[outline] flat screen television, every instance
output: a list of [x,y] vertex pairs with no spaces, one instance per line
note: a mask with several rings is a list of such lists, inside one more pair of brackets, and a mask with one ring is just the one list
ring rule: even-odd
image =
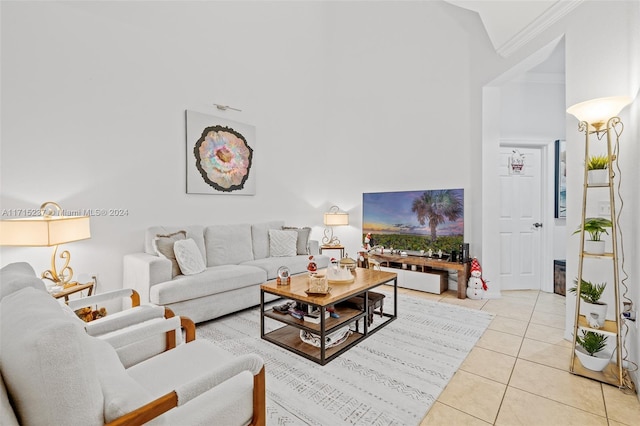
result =
[[457,252],[464,240],[464,189],[439,189],[435,190],[401,191],[389,192],[363,193],[363,241],[366,234],[371,234],[372,244],[409,252],[418,252],[423,249],[426,253],[430,248],[435,254],[440,250],[445,253]]

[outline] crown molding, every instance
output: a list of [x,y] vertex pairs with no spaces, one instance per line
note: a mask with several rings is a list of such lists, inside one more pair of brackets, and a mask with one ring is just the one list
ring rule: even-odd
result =
[[495,50],[499,55],[506,58],[512,54],[540,34],[554,23],[566,15],[582,3],[585,0],[559,0],[550,7],[507,41]]
[[526,72],[512,80],[513,82],[522,83],[544,84],[565,85],[565,73],[552,73],[530,72]]

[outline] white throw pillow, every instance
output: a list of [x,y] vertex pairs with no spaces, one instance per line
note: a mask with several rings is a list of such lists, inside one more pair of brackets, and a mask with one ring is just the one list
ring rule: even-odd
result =
[[297,256],[297,243],[298,233],[295,231],[275,230],[271,229],[269,232],[270,254],[271,257],[280,257]]
[[153,242],[156,251],[159,257],[163,257],[171,261],[172,265],[172,279],[181,274],[181,271],[179,265],[175,256],[174,247],[175,242],[177,241],[186,239],[186,231],[182,230],[166,235],[157,235]]
[[184,240],[179,240],[174,243],[174,252],[181,271],[185,275],[192,275],[200,273],[206,269],[204,260],[194,240],[189,238]]

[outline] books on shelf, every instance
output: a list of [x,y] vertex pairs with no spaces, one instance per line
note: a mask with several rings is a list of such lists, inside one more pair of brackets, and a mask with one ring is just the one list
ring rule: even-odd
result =
[[[321,317],[320,316],[320,311],[318,310],[314,310],[304,315],[304,321],[306,322],[310,322],[316,324],[320,324]],[[330,312],[326,310],[325,311],[325,319],[329,318],[330,316]]]

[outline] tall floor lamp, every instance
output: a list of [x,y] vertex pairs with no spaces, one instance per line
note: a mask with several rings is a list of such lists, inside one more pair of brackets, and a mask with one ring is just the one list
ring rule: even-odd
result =
[[0,220],[0,245],[12,246],[55,247],[51,259],[51,269],[42,272],[42,278],[50,280],[56,285],[67,287],[76,284],[72,281],[73,271],[69,265],[71,257],[69,251],[65,250],[58,256],[65,260],[64,265],[59,270],[56,265],[56,259],[59,245],[90,238],[90,225],[89,216],[64,216],[61,208],[56,202],[44,202],[40,208],[40,216]]

